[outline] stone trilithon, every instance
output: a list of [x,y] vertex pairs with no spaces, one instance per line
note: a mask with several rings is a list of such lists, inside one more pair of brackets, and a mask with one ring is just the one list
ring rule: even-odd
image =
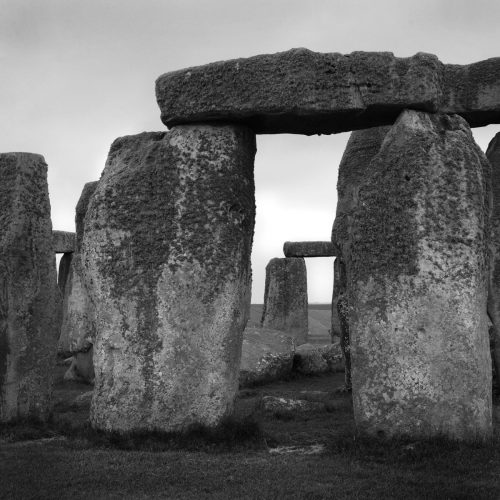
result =
[[94,347],[95,387],[91,410],[91,423],[96,428],[124,431],[138,429],[182,430],[192,424],[215,425],[231,411],[237,387],[242,335],[249,314],[251,273],[250,257],[255,215],[253,169],[256,148],[254,132],[243,126],[220,126],[194,125],[174,127],[170,132],[146,133],[117,139],[111,147],[104,172],[88,208],[83,241],[82,259],[96,313],[97,338]]

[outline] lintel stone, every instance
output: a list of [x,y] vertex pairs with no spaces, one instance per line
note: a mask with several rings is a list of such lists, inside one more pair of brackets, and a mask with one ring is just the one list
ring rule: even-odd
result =
[[284,243],[283,250],[285,257],[333,257],[337,255],[333,242],[328,241],[318,241],[296,242],[290,242],[288,241]]
[[163,74],[156,80],[156,94],[163,123],[169,127],[180,124],[219,121],[246,124],[256,133],[328,134],[392,124],[404,109],[410,109],[461,115],[474,127],[500,122],[500,58],[494,58],[467,65],[445,65],[434,55],[421,53],[405,58],[397,58],[390,52],[356,52],[346,55],[335,53],[318,53],[302,48],[283,52],[218,62]]
[[75,251],[75,234],[76,233],[72,232],[53,230],[52,233],[54,252],[57,253],[71,253]]

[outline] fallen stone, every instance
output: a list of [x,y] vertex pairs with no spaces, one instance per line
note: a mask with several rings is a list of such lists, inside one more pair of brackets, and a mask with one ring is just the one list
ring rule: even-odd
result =
[[268,412],[279,412],[283,411],[290,412],[304,412],[323,411],[326,405],[322,402],[316,402],[304,400],[270,396],[264,396],[262,399],[262,408]]
[[72,355],[70,365],[63,378],[67,381],[75,381],[83,383],[92,384],[94,383],[95,375],[93,360],[93,347],[92,344],[86,352],[77,352]]
[[311,344],[302,344],[296,348],[293,367],[296,372],[306,375],[315,375],[328,372],[329,368],[328,363],[324,357],[322,352],[318,347]]
[[283,249],[285,257],[304,257],[302,258],[311,257],[329,257],[337,255],[335,249],[332,243],[327,241],[310,241],[306,242],[285,242]]
[[264,306],[262,316],[261,325],[266,328],[282,331],[294,338],[295,344],[299,345],[307,342],[308,328],[307,272],[303,258],[273,258],[266,267],[266,277],[264,299]]
[[239,381],[240,387],[244,387],[258,383],[263,383],[281,379],[289,375],[292,371],[295,348],[293,338],[284,334],[280,331],[264,328],[246,327],[243,333],[243,339]]
[[359,200],[350,230],[351,258],[348,264],[353,407],[356,426],[361,433],[375,435],[424,437],[444,435],[454,439],[473,441],[487,439],[491,434],[491,361],[488,342],[487,297],[490,193],[489,188],[490,164],[474,141],[468,123],[460,117],[409,111],[405,111],[386,135],[379,151],[371,161],[358,192]]
[[52,233],[53,248],[55,253],[70,253],[74,252],[75,248],[75,233],[71,232],[62,231],[54,230]]
[[318,53],[302,48],[274,54],[217,62],[164,74],[156,80],[156,94],[162,120],[168,127],[193,122],[211,122],[222,121],[245,124],[253,129],[255,133],[274,133],[329,134],[392,124],[405,108],[433,112],[458,113],[469,121],[470,126],[482,126],[491,123],[500,123],[500,57],[464,66],[442,64],[435,55],[420,53],[408,58],[398,58],[389,52],[354,52],[348,55],[336,53]]
[[256,136],[246,127],[196,125],[176,127],[169,132],[147,133],[119,138],[112,144],[105,168],[86,214],[82,257],[86,278],[92,284],[91,297],[96,306],[97,332],[94,348],[95,387],[90,416],[94,428],[122,431],[140,430],[180,431],[194,424],[214,426],[232,412],[234,399],[237,392],[243,331],[249,316],[251,275],[250,256],[255,214],[253,168]]
[[492,174],[491,178],[493,197],[493,208],[491,216],[491,249],[490,280],[488,298],[488,313],[491,319],[492,325],[491,329],[492,343],[492,352],[496,374],[497,384],[500,384],[500,132],[492,140],[487,148],[486,155],[492,166]]
[[47,181],[47,166],[42,156],[28,153],[0,153],[0,421],[5,422],[16,418],[29,417],[46,419],[51,411],[51,398],[57,339],[60,323],[60,294],[57,285],[55,256],[52,243],[52,229]]
[[84,233],[84,220],[89,202],[99,182],[90,182],[85,184],[76,207],[75,221],[76,225],[75,249],[66,283],[63,301],[63,317],[58,345],[58,351],[61,355],[81,353],[66,374],[69,380],[84,380],[90,383],[94,377],[93,370],[89,369],[88,363],[82,360],[92,355],[87,353],[92,347],[96,336],[95,315],[95,308],[88,291],[81,259],[81,250]]
[[344,371],[344,362],[340,344],[337,340],[336,342],[322,346],[317,346],[317,347],[323,358],[326,362],[328,367],[328,372],[340,372]]

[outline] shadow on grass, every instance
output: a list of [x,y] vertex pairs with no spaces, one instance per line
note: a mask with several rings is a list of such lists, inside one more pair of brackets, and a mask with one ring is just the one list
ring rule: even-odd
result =
[[207,427],[200,425],[194,425],[181,432],[166,432],[155,430],[149,430],[129,432],[104,431],[94,429],[87,423],[83,425],[76,426],[64,420],[56,421],[52,418],[46,421],[42,421],[34,419],[21,419],[0,425],[0,439],[11,442],[61,437],[67,438],[67,445],[79,448],[113,448],[123,450],[154,451],[182,450],[193,451],[230,451],[266,449],[266,441],[259,424],[251,418],[237,419],[229,417],[224,420],[216,427]]

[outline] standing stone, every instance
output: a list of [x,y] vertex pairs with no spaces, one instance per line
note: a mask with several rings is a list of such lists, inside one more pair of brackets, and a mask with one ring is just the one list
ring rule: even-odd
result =
[[370,162],[378,152],[390,127],[377,127],[353,132],[350,137],[339,167],[339,171],[337,187],[338,197],[336,216],[332,231],[332,244],[337,250],[338,255],[334,264],[334,283],[332,301],[331,332],[339,337],[344,360],[345,370],[345,390],[350,391],[352,387],[349,323],[349,291],[348,286],[349,280],[348,273],[351,262],[351,247],[353,243],[351,232],[353,219],[359,207],[359,190],[364,181],[369,170],[371,175],[376,176],[377,172],[371,172],[372,168],[383,168],[383,165]]
[[47,166],[42,156],[28,153],[0,153],[0,422],[20,417],[46,418],[51,410],[51,397],[57,338],[60,325],[60,293],[57,286],[55,258],[52,242],[52,229],[47,181]]
[[72,262],[73,258],[73,252],[69,253],[64,253],[60,260],[58,274],[58,285],[62,295],[64,298],[66,287],[71,269]]
[[264,302],[261,324],[264,327],[285,332],[294,338],[297,346],[307,342],[308,328],[307,272],[304,258],[272,258],[266,267],[266,276]]
[[491,435],[491,361],[488,342],[488,324],[486,312],[488,276],[489,202],[490,164],[474,141],[467,123],[458,116],[434,115],[413,111],[404,111],[387,134],[378,153],[372,160],[358,191],[359,200],[350,232],[349,292],[353,398],[355,421],[361,433],[374,434],[421,436],[443,435],[462,440],[484,439]]
[[91,410],[91,424],[97,428],[122,431],[138,429],[182,430],[193,424],[213,426],[232,411],[234,398],[237,390],[243,331],[249,315],[251,274],[250,259],[255,213],[253,167],[255,151],[255,135],[247,127],[194,125],[174,127],[170,132],[147,133],[119,138],[112,145],[102,177],[88,208],[83,245],[83,265],[96,309],[97,338],[94,346],[95,386]]
[[60,353],[69,353],[73,355],[72,363],[65,375],[65,380],[77,380],[91,383],[94,377],[94,373],[92,361],[92,350],[95,337],[95,311],[84,280],[84,271],[81,259],[81,251],[84,229],[84,219],[90,199],[97,186],[98,182],[90,182],[85,184],[76,207],[76,213],[75,220],[76,228],[75,249],[69,274],[67,279],[63,303],[63,317],[58,348]]
[[492,166],[492,179],[493,207],[491,221],[491,255],[490,282],[488,298],[488,311],[492,324],[492,353],[496,375],[497,385],[500,385],[500,133],[498,133],[490,143],[487,149],[486,155]]

